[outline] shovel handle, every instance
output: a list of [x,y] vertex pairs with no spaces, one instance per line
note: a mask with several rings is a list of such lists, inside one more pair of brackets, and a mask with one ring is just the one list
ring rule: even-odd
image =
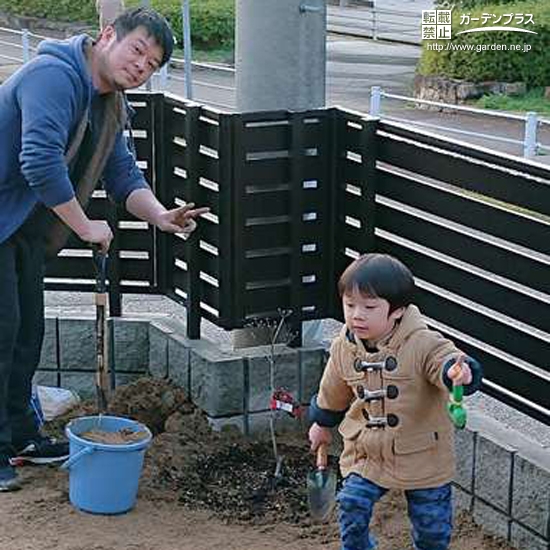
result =
[[102,252],[100,247],[97,244],[92,245],[93,255],[93,261],[96,273],[96,293],[106,293],[107,260],[107,254]]
[[327,470],[328,460],[327,444],[321,444],[318,448],[316,454],[316,466],[318,470]]

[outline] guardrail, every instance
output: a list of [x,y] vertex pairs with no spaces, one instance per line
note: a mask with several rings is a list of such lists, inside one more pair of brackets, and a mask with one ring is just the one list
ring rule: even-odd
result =
[[[538,139],[539,129],[545,125],[550,128],[550,120],[541,117],[536,112],[529,112],[524,115],[520,115],[420,99],[386,92],[379,86],[373,86],[371,90],[370,114],[388,120],[431,130],[439,130],[460,135],[467,135],[499,142],[522,146],[524,158],[533,158],[540,154],[550,153],[550,144],[543,143]],[[515,121],[523,124],[523,139],[516,139],[505,136],[478,132],[425,122],[414,121],[384,114],[382,108],[383,98],[407,103],[428,105],[454,111]],[[191,77],[192,71],[185,71],[185,76],[179,76],[166,65],[159,72],[155,73],[147,87],[147,91],[167,91],[169,80],[185,83],[192,78],[192,87],[233,92],[236,87],[208,82],[201,78]],[[20,42],[12,42],[0,39],[0,46],[4,45],[20,51],[21,55],[16,54],[8,55],[0,53],[0,58],[22,64],[31,59],[40,41],[48,37],[29,32],[27,29],[17,30],[0,27],[0,32],[12,34],[20,37]],[[203,69],[217,71],[224,74],[235,74],[235,68],[200,62],[191,62],[193,69]],[[225,110],[233,110],[235,105],[208,100],[209,104]],[[185,59],[173,58],[170,65],[180,68],[185,68]],[[199,93],[197,99],[204,102],[204,96]]]
[[[384,92],[382,88],[374,85],[371,89],[370,106],[370,114],[387,120],[425,128],[432,130],[436,129],[458,134],[474,136],[501,142],[519,145],[523,146],[523,157],[532,158],[545,151],[550,152],[550,146],[538,141],[538,129],[543,125],[550,125],[550,120],[542,118],[535,112],[528,112],[524,115],[510,113],[484,109],[479,109],[462,105],[456,105]],[[415,121],[382,114],[382,102],[384,98],[411,103],[431,106],[454,111],[521,122],[524,126],[524,135],[523,140],[450,127],[437,124]]]
[[364,7],[349,7],[341,2],[339,7],[333,6],[327,6],[327,31],[339,34],[345,34],[375,39],[386,39],[413,44],[421,44],[421,13],[409,12],[395,9],[377,8],[374,2],[367,3]]
[[21,56],[16,57],[4,54],[0,54],[0,58],[9,60],[10,61],[25,63],[31,59],[33,53],[37,48],[30,43],[34,39],[40,41],[48,38],[48,37],[32,33],[27,29],[17,30],[8,28],[0,27],[0,32],[16,35],[20,36],[20,44],[12,41],[0,40],[0,46],[5,46],[19,50],[21,50]]
[[[187,93],[195,87],[201,88],[223,90],[234,92],[235,86],[226,86],[209,82],[192,76],[192,71],[185,69],[185,59],[172,57],[170,66],[184,69],[184,76],[179,76],[172,71],[168,65],[164,65],[160,70],[153,75],[150,82],[146,85],[147,91],[167,91],[169,80],[182,83],[191,82],[191,86],[186,88]],[[2,33],[14,36],[14,40],[3,40],[0,35],[0,47],[4,46],[15,51],[10,54],[0,53],[0,60],[4,59],[17,64],[24,64],[32,58],[37,49],[39,41],[51,38],[30,32],[28,29],[17,30],[0,26],[0,34]],[[223,74],[234,74],[236,70],[232,67],[224,66],[208,63],[192,61],[190,66],[195,69],[205,69],[211,71],[216,71]],[[233,109],[234,106],[218,102],[208,102],[214,106],[225,109]],[[192,99],[192,95],[187,99]]]

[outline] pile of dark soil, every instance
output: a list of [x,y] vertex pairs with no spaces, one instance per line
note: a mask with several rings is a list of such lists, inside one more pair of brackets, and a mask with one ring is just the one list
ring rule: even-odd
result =
[[305,482],[308,470],[312,467],[307,448],[281,444],[279,450],[284,456],[283,468],[280,477],[275,478],[274,473],[275,462],[270,445],[264,442],[230,442],[221,438],[216,442],[208,441],[202,451],[196,452],[182,441],[176,442],[178,457],[171,456],[166,453],[166,447],[174,450],[174,438],[169,435],[159,437],[153,446],[149,458],[151,470],[156,469],[159,475],[157,480],[160,484],[168,482],[179,494],[179,501],[188,506],[207,508],[215,512],[217,517],[229,520],[251,520],[257,523],[263,521],[272,522],[275,518],[290,523],[299,523],[308,519],[308,509]]
[[[109,400],[109,414],[132,418],[148,426],[155,435],[147,454],[141,485],[150,492],[173,492],[183,505],[209,509],[222,519],[235,520],[272,521],[276,518],[286,522],[297,523],[308,520],[308,510],[305,480],[308,472],[313,468],[313,459],[309,451],[305,436],[287,436],[279,444],[279,453],[284,456],[281,474],[276,480],[274,475],[276,462],[270,441],[254,441],[246,438],[234,429],[218,433],[212,431],[204,414],[193,406],[187,399],[184,391],[166,380],[143,378],[116,390]],[[71,417],[97,414],[95,402],[85,402],[49,427],[58,433]]]

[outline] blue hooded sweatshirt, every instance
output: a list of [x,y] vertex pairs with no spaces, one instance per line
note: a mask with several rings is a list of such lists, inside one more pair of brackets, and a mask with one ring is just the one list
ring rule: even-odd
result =
[[[89,36],[81,35],[66,41],[45,41],[41,43],[36,57],[25,65],[0,86],[0,243],[8,239],[23,223],[37,204],[41,203],[51,208],[71,200],[75,195],[73,185],[70,180],[65,155],[80,123],[97,92],[93,86],[82,47]],[[124,202],[132,190],[149,187],[129,150],[126,138],[121,131],[117,135],[113,149],[105,166],[103,177],[107,193],[117,202]],[[91,110],[92,133],[96,139],[99,129],[94,128],[94,114]]]

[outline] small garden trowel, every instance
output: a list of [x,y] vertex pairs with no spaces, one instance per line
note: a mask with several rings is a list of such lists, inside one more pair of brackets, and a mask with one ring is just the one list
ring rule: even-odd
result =
[[308,474],[307,479],[307,484],[308,498],[311,516],[313,520],[321,522],[326,520],[329,516],[333,509],[335,504],[336,481],[336,474],[328,469],[327,445],[320,445],[317,450],[316,461],[316,469]]

